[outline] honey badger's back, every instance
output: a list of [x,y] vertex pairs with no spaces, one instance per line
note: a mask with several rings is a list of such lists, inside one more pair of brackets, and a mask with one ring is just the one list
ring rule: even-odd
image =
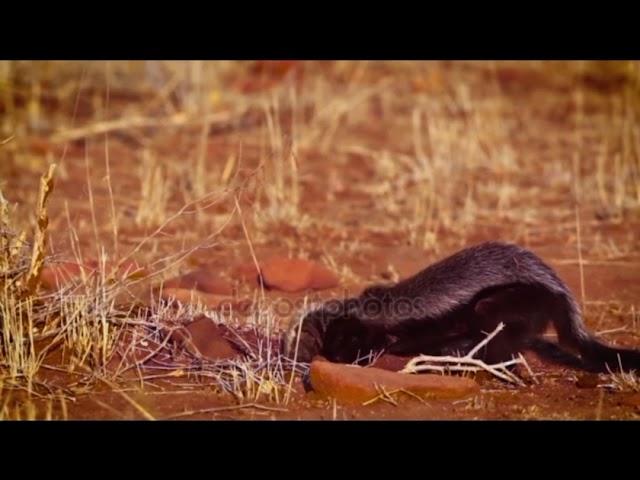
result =
[[[568,289],[552,270],[530,251],[516,245],[500,242],[486,242],[460,251],[426,268],[415,275],[389,287],[370,287],[363,292],[362,299],[376,297],[382,302],[404,298],[421,298],[419,317],[424,318],[437,318],[470,301],[482,290],[503,285],[521,284],[528,285],[541,285],[557,295],[570,296]],[[406,316],[397,313],[390,317],[379,315],[372,315],[363,310],[360,314],[363,321],[373,326],[384,324],[387,329],[392,329],[396,324],[407,320],[409,316],[415,316],[416,312],[407,312]]]

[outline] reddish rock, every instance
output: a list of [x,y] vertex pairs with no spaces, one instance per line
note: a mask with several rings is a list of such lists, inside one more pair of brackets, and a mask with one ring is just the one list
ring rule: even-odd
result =
[[246,262],[241,264],[240,264],[233,269],[232,274],[233,278],[250,284],[254,286],[260,286],[260,274],[256,267],[254,262]]
[[376,385],[383,388],[388,392],[399,389],[403,389],[421,396],[428,396],[432,398],[460,398],[475,394],[479,391],[479,385],[473,380],[468,378],[427,374],[409,374],[397,373],[370,367],[365,368],[321,361],[313,361],[310,368],[310,381],[314,391],[321,395],[334,398],[342,403],[355,404],[360,404],[374,398],[379,395]]
[[314,263],[311,279],[309,286],[314,289],[324,289],[333,288],[339,285],[339,279],[337,275],[333,272],[320,264]]
[[222,360],[236,358],[243,353],[224,337],[227,330],[223,327],[218,325],[204,315],[196,319],[185,327],[175,330],[171,339],[194,355],[205,358],[209,360]]
[[272,258],[262,263],[261,268],[261,274],[266,287],[292,292],[303,290],[310,286],[313,265],[309,262],[297,259],[277,258]]
[[205,269],[199,269],[171,279],[163,283],[165,288],[195,289],[206,293],[222,295],[233,295],[233,288],[229,282],[221,278],[210,271]]
[[61,262],[55,264],[44,266],[41,272],[40,279],[41,285],[45,288],[53,290],[66,286],[82,275],[83,270],[88,276],[94,269],[92,267],[72,262]]
[[338,285],[338,279],[335,274],[321,265],[315,262],[299,259],[293,259],[278,257],[274,257],[267,260],[261,264],[261,272],[263,280],[266,286],[277,289],[289,292],[295,292],[311,288],[316,289],[332,288]]

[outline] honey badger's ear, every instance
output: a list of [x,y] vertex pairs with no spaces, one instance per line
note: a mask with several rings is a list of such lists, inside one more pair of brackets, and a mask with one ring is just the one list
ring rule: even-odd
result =
[[517,294],[515,288],[503,288],[477,301],[473,308],[475,312],[480,315],[487,315],[498,314],[511,304],[514,302],[514,293]]
[[486,315],[490,313],[494,307],[495,309],[496,299],[492,297],[488,297],[480,300],[474,305],[474,310],[476,314],[481,315]]

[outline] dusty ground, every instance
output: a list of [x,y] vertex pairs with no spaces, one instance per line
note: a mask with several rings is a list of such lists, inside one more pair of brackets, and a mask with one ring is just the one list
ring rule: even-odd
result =
[[[514,241],[530,248],[555,267],[584,305],[586,324],[610,343],[640,347],[640,123],[640,67],[637,63],[479,62],[243,62],[182,63],[15,63],[3,66],[0,139],[15,137],[0,147],[0,189],[12,206],[13,219],[31,229],[39,178],[51,162],[57,165],[55,188],[49,201],[49,262],[94,258],[120,259],[127,256],[157,275],[136,285],[137,300],[149,304],[148,287],[195,268],[206,268],[233,284],[235,301],[251,300],[255,309],[282,298],[297,300],[355,294],[370,283],[403,278],[463,246],[490,239]],[[365,407],[348,407],[304,393],[297,379],[289,402],[257,395],[253,407],[237,408],[238,400],[197,372],[174,378],[106,377],[87,374],[92,368],[82,364],[70,373],[68,353],[51,354],[34,378],[49,390],[28,397],[25,386],[4,375],[0,401],[3,418],[204,418],[273,419],[639,419],[640,391],[616,387],[610,375],[594,377],[548,365],[526,354],[539,383],[520,388],[481,378],[482,394],[462,401],[404,400],[397,406],[381,402]],[[260,304],[260,286],[236,279],[235,268],[253,261],[252,249],[258,261],[276,255],[316,260],[339,274],[340,287],[312,292],[266,291]],[[275,319],[282,328],[291,318],[287,315]]]

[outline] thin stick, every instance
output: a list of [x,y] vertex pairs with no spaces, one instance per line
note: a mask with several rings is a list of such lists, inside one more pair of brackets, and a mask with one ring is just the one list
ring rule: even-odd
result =
[[237,195],[234,195],[234,200],[240,217],[242,228],[248,244],[253,261],[257,271],[260,275],[260,267],[247,229],[246,225],[244,221],[242,210],[238,200]]
[[576,93],[576,150],[573,156],[573,168],[574,192],[575,200],[574,205],[578,258],[580,277],[581,299],[583,314],[585,310],[586,293],[585,292],[584,269],[582,254],[581,229],[580,216],[580,174],[581,158],[582,138],[580,128],[582,123],[583,107],[582,89],[578,89]]
[[398,404],[397,401],[392,398],[391,394],[399,392],[397,391],[399,390],[395,390],[391,392],[387,392],[385,388],[379,384],[375,384],[375,387],[377,391],[381,393],[382,397],[381,399],[390,403],[395,406],[399,405]]
[[[84,65],[78,83],[78,89],[75,96],[74,107],[71,120],[71,125],[74,126],[76,119],[78,110],[80,97],[82,90],[83,86],[83,82],[85,78],[88,67]],[[62,165],[65,159],[69,144],[69,141],[64,141],[65,144],[59,160],[59,163]]]
[[7,144],[15,138],[15,135],[11,135],[11,136],[1,141],[0,142],[0,146],[3,146]]
[[[136,253],[150,240],[160,233],[170,223],[185,213],[196,213],[197,209],[192,211],[188,211],[188,208],[198,204],[199,202],[204,201],[217,192],[210,192],[203,196],[184,205],[174,214],[168,218],[151,234],[143,239],[125,256],[121,259],[115,269],[116,270],[120,268],[124,263]],[[210,207],[221,201],[224,196],[232,191],[242,188],[242,186],[235,189],[223,189],[222,193],[203,208],[205,209]],[[207,237],[204,241],[213,238],[226,226],[228,222],[224,223],[223,227]],[[230,220],[235,212],[231,212],[228,219]],[[199,246],[196,246],[192,251],[198,250]]]
[[137,129],[155,127],[177,127],[192,124],[196,125],[203,123],[226,125],[233,123],[234,118],[232,114],[228,112],[219,112],[201,116],[190,117],[181,112],[165,118],[161,119],[149,117],[127,117],[114,120],[109,120],[92,124],[88,126],[67,130],[57,134],[52,137],[51,141],[55,143],[67,142],[120,130]]
[[[116,376],[121,375],[125,372],[140,365],[142,365],[147,361],[155,356],[161,351],[163,350],[171,338],[175,330],[179,329],[181,327],[175,327],[171,328],[163,340],[156,349],[150,352],[150,353],[140,360],[136,360],[133,364],[128,366],[122,370],[119,369],[126,358],[126,355],[131,351],[136,348],[135,344],[133,342],[128,346],[116,371]],[[147,335],[141,340],[146,340],[153,337],[153,333],[151,333]]]
[[405,389],[399,389],[398,391],[399,393],[403,393],[412,397],[418,400],[422,403],[426,405],[428,405],[428,403],[422,398],[418,395]]
[[[119,258],[118,235],[118,227],[113,192],[111,181],[109,150],[109,133],[105,131],[105,155],[106,179],[110,202],[112,224],[114,249],[116,258]],[[107,60],[105,75],[106,79],[105,98],[105,117],[108,117],[110,96],[110,86],[109,82],[110,78],[110,64]]]
[[363,403],[362,402],[362,406],[367,406],[379,400],[382,400],[397,407],[398,403],[391,395],[399,393],[404,393],[426,404],[424,400],[417,395],[405,389],[396,389],[389,392],[384,389],[384,387],[376,383],[375,386],[376,390],[379,394],[375,397]]
[[84,149],[85,157],[86,177],[90,210],[93,230],[94,234],[95,241],[96,253],[99,259],[100,247],[99,237],[95,210],[95,206],[93,194],[92,189],[91,174],[89,157],[88,152],[88,145],[85,140]]
[[496,336],[499,332],[503,330],[505,324],[501,322],[493,332],[491,333],[482,341],[467,354],[466,357],[473,357],[475,353],[481,349],[483,347]]
[[[304,316],[299,320],[298,330],[296,336],[296,346],[294,354],[293,365],[291,377],[289,383],[287,392],[285,398],[285,404],[288,404],[290,396],[292,391],[294,374],[296,368],[298,355],[300,338],[303,321]],[[305,296],[303,308],[303,312],[306,308],[307,304],[307,297]]]
[[383,400],[396,406],[398,402],[392,399],[392,403],[387,401],[392,397],[390,397],[392,394],[403,393],[419,401],[427,406],[427,402],[422,398],[416,394],[405,389],[397,389],[390,392],[383,391],[385,389],[380,389],[378,384],[376,384],[376,389],[381,393],[367,402],[362,403],[362,406],[367,406],[379,400]]
[[215,413],[225,411],[235,410],[247,408],[252,408],[261,410],[281,412],[286,412],[289,410],[284,408],[271,407],[263,405],[256,403],[249,403],[240,405],[221,407],[215,407],[188,411],[166,417],[163,419],[172,419],[195,415],[195,414],[210,413]]
[[625,326],[622,327],[604,330],[598,331],[594,333],[599,336],[614,333],[624,332],[628,330],[629,329]]
[[596,420],[601,420],[603,404],[604,396],[604,388],[600,390],[599,398],[596,410]]
[[106,410],[113,414],[117,417],[121,418],[125,418],[122,413],[111,406],[97,399],[92,397],[91,400]]
[[534,382],[537,384],[539,383],[534,373],[530,367],[528,363],[522,354],[523,353],[519,353],[519,357],[521,361],[521,364],[523,364],[527,370]]
[[129,403],[141,414],[142,414],[145,419],[153,421],[156,420],[147,410],[123,391],[119,389],[116,385],[102,377],[101,380],[118,393]]
[[[462,357],[448,356],[439,356],[421,355],[409,361],[400,373],[417,373],[421,371],[438,371],[443,373],[447,371],[477,371],[482,369],[503,380],[523,386],[524,382],[514,374],[507,369],[507,367],[518,364],[526,364],[526,360],[522,357],[492,365],[487,364],[481,360],[474,358],[472,356],[493,338],[504,328],[504,324],[501,322],[492,333],[488,336],[466,355]],[[430,365],[430,363],[437,363],[454,364],[445,366]]]

